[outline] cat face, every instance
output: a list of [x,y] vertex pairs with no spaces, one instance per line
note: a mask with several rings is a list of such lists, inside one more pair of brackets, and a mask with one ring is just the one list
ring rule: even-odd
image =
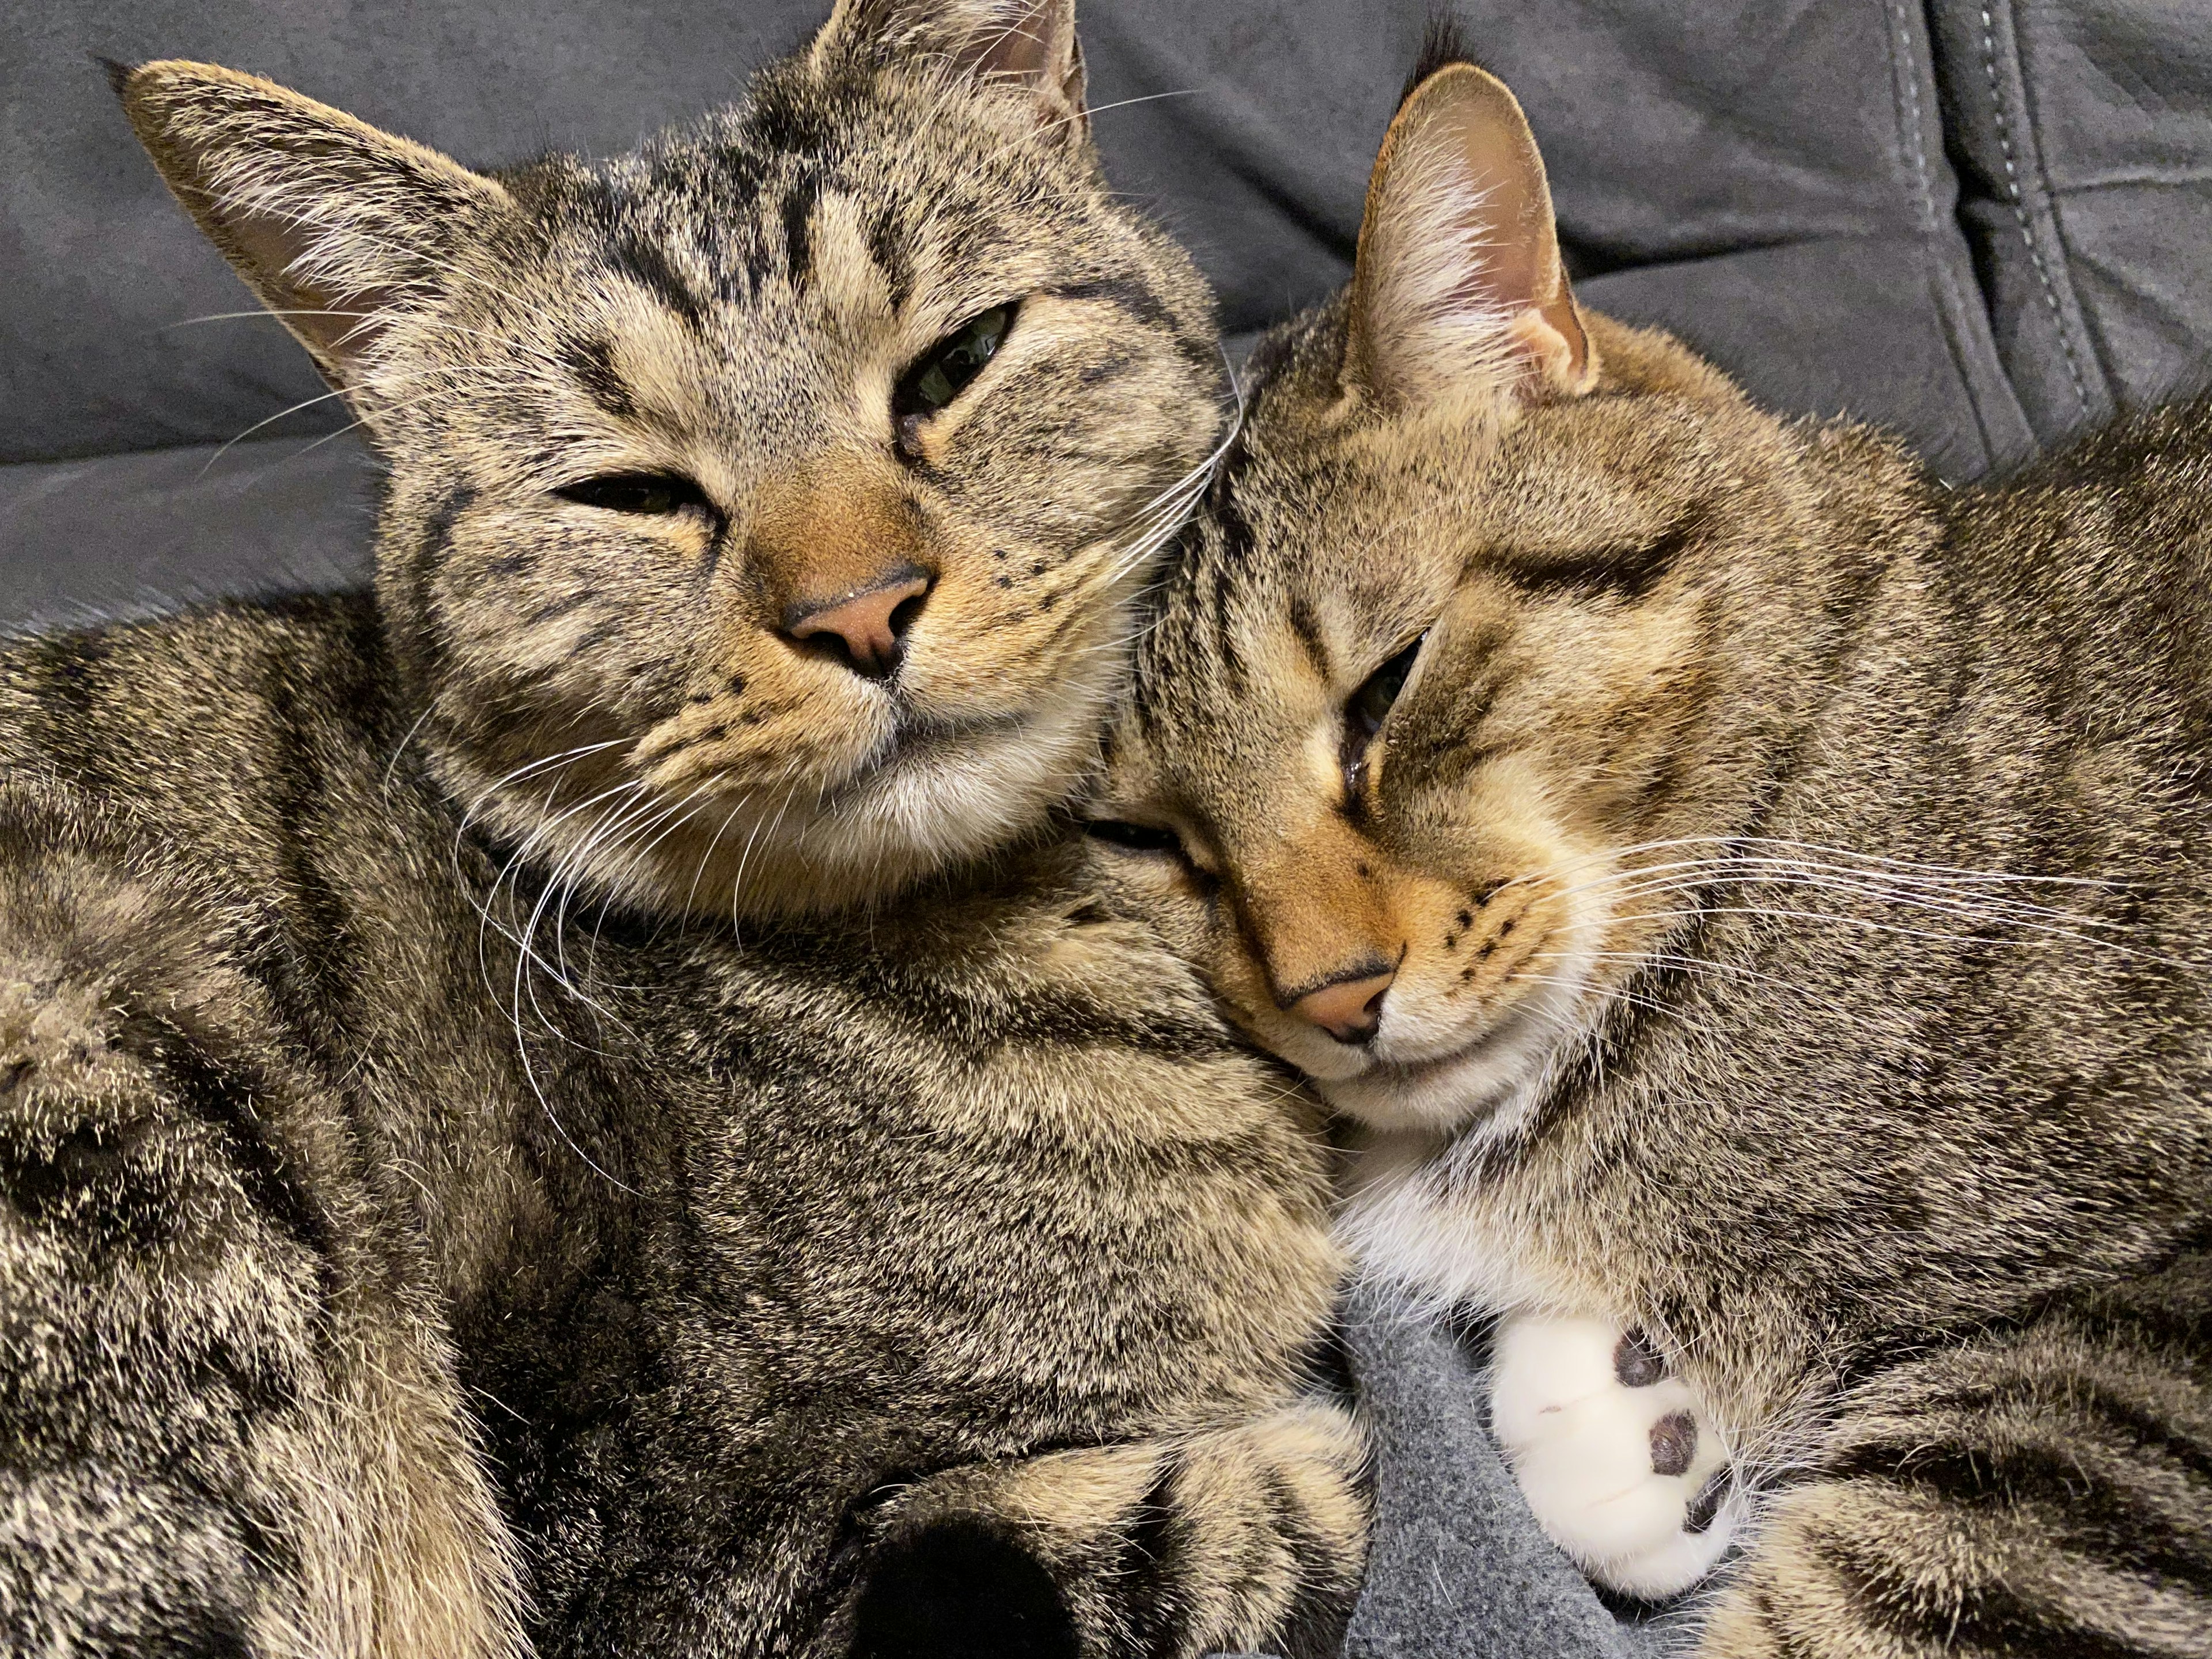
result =
[[391,466],[377,580],[390,639],[423,718],[410,742],[492,836],[576,881],[659,908],[764,913],[866,901],[1034,826],[1095,762],[1097,731],[1124,673],[1129,608],[1156,550],[1186,508],[1216,431],[1218,365],[1207,295],[1181,252],[1109,198],[1090,146],[1067,0],[846,0],[808,51],[759,75],[741,104],[606,164],[557,157],[487,177],[267,83],[204,65],[149,64],[122,79],[127,111],[177,193],[350,402]]
[[1754,786],[1763,722],[1778,705],[1765,665],[1791,660],[1759,598],[1802,546],[1808,515],[1786,433],[1674,343],[1581,313],[1566,289],[1540,161],[1510,93],[1463,64],[1444,68],[1409,94],[1376,166],[1352,289],[1263,349],[1258,392],[1145,640],[1093,830],[1257,1039],[1318,1079],[1335,1105],[1384,1128],[1449,1129],[1496,1112],[1594,1017],[1640,958],[1681,923],[1667,878],[1681,842],[1730,819]]

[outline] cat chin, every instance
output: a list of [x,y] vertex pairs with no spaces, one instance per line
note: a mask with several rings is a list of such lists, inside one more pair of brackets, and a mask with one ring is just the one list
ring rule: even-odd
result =
[[1540,1010],[1528,1009],[1455,1054],[1410,1066],[1378,1063],[1356,1078],[1316,1083],[1331,1108],[1379,1130],[1450,1132],[1486,1118],[1490,1129],[1506,1133],[1514,1125],[1498,1121],[1501,1115],[1518,1120],[1534,1095],[1525,1085],[1540,1070],[1557,1042],[1557,1025]]
[[882,763],[824,798],[792,841],[795,852],[830,873],[842,867],[856,874],[878,868],[888,860],[927,872],[981,855],[1036,827],[1062,798],[1077,758],[1064,733],[1040,731],[1027,720],[1013,720],[910,738]]
[[711,853],[671,845],[649,901],[655,908],[752,917],[824,913],[882,902],[939,872],[987,855],[1036,830],[1064,799],[1095,750],[1096,708],[1073,708],[921,730],[860,774],[820,798],[732,820],[714,834]]

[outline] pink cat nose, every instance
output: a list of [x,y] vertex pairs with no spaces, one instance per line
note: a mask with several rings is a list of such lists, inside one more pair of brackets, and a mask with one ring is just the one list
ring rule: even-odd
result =
[[932,587],[930,576],[910,564],[863,589],[827,599],[795,601],[785,608],[782,630],[795,641],[814,641],[827,647],[855,672],[870,678],[885,678],[896,668],[903,649],[904,640]]
[[1288,1011],[1328,1032],[1337,1042],[1362,1044],[1372,1039],[1378,1030],[1382,1001],[1395,978],[1395,970],[1367,971],[1364,966],[1350,977],[1342,978],[1300,996],[1289,1006]]

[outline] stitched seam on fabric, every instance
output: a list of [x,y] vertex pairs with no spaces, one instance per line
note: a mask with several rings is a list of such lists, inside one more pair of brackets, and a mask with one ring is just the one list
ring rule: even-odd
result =
[[1916,66],[1910,52],[1911,37],[1910,15],[1905,0],[1893,0],[1896,27],[1891,33],[1891,56],[1902,106],[1903,135],[1909,152],[1923,229],[1932,234],[1937,229],[1917,94]]
[[2051,312],[2066,367],[2081,414],[2086,417],[2091,410],[2085,384],[2051,274],[2035,238],[2022,187],[2000,83],[1992,10],[1986,3],[1978,9],[1983,28],[1984,61],[2011,205],[2044,296]]
[[[1910,153],[1927,258],[1927,274],[1939,332],[1972,422],[1984,467],[1994,464],[1998,452],[1981,390],[1960,334],[1968,308],[1954,282],[1950,264],[1942,246],[1942,229],[1936,213],[1918,89],[1920,60],[1917,52],[1909,0],[1892,0],[1889,27],[1885,27],[1894,80],[1894,102],[1900,125],[1900,139]],[[1978,308],[1986,320],[1986,306]]]

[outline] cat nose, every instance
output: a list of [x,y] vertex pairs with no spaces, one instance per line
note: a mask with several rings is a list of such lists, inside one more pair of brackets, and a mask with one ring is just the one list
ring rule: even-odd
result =
[[854,672],[871,679],[887,678],[896,668],[903,652],[904,641],[933,585],[932,578],[917,566],[904,565],[860,589],[825,599],[794,600],[784,608],[782,631],[794,641],[816,641],[840,657]]
[[1340,1042],[1362,1045],[1373,1038],[1379,1028],[1382,1004],[1395,976],[1393,968],[1378,968],[1371,963],[1353,967],[1328,982],[1300,995],[1289,1004],[1286,1011],[1322,1029]]

